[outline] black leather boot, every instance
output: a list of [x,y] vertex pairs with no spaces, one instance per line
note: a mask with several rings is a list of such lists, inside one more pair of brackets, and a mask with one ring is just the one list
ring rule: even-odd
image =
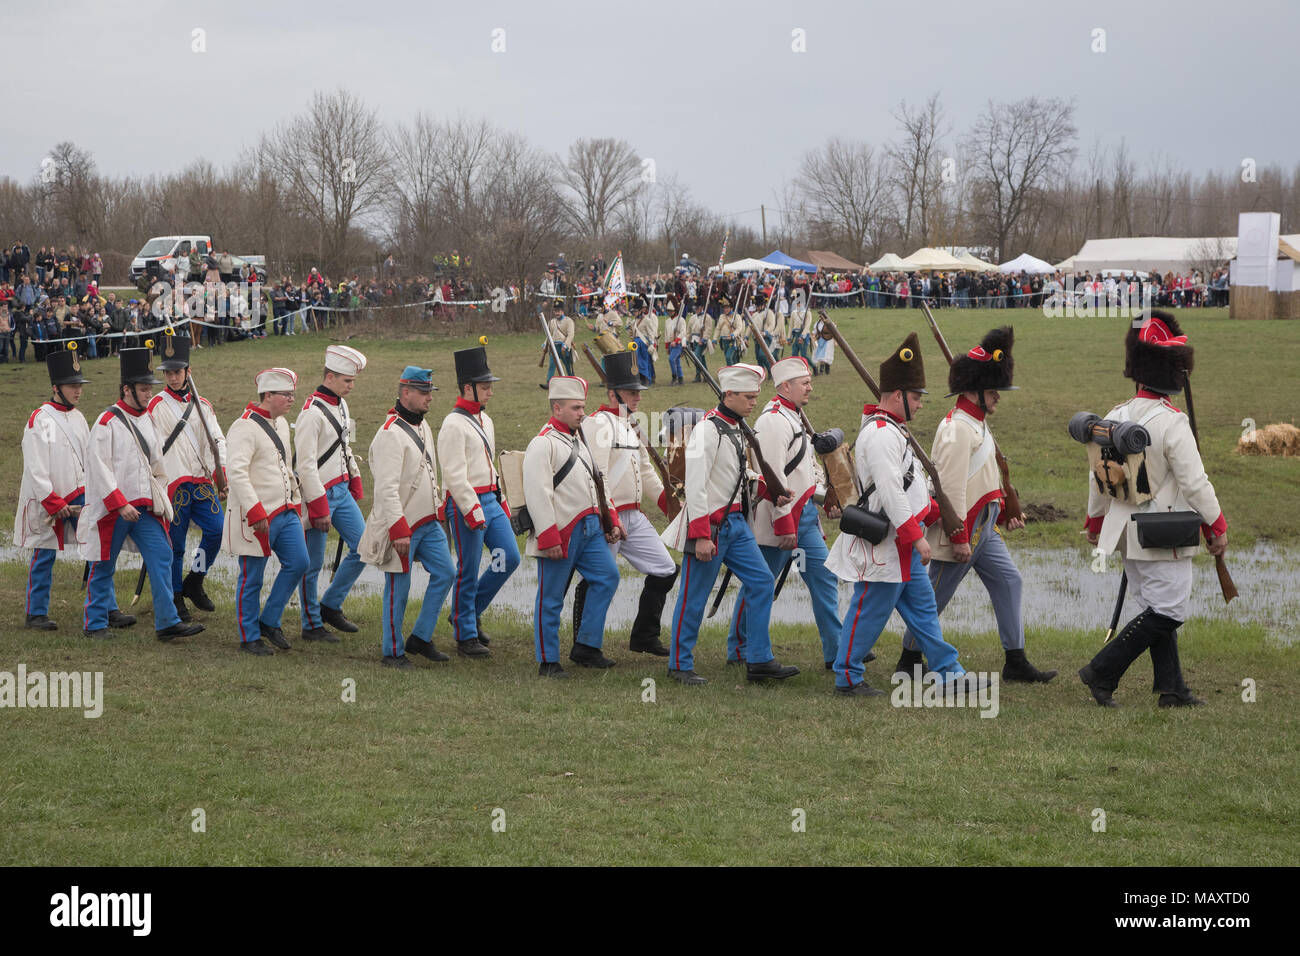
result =
[[895,675],[903,674],[909,679],[913,679],[915,675],[915,668],[919,665],[924,673],[924,661],[922,652],[918,650],[910,650],[903,648],[899,660],[895,668]]
[[204,588],[204,576],[195,572],[189,572],[182,583],[182,594],[191,601],[195,607],[204,612],[213,612],[216,608],[207,595]]
[[678,576],[680,568],[676,567],[672,574],[663,576],[647,576],[640,597],[637,616],[631,626],[629,650],[667,657],[670,651],[660,640],[661,618],[666,599]]
[[1199,706],[1206,702],[1195,696],[1186,685],[1181,669],[1177,644],[1177,630],[1183,622],[1166,616],[1153,613],[1151,619],[1159,634],[1151,644],[1150,650],[1153,666],[1153,692],[1160,694],[1159,707]]
[[1010,681],[1034,683],[1039,682],[1045,683],[1050,681],[1057,675],[1057,671],[1040,671],[1027,660],[1024,649],[1014,649],[1005,651],[1006,658],[1002,674],[1004,680]]
[[1145,609],[1130,621],[1114,639],[1102,648],[1089,664],[1079,671],[1080,678],[1089,688],[1098,704],[1102,706],[1118,706],[1111,697],[1125,671],[1159,636],[1159,632],[1151,620],[1154,615],[1150,609]]

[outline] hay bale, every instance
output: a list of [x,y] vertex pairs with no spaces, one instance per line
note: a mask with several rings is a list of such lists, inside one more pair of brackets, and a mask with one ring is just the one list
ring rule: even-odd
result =
[[1300,457],[1300,429],[1294,425],[1282,423],[1274,423],[1247,433],[1238,441],[1237,452],[1244,455],[1262,455],[1288,457]]

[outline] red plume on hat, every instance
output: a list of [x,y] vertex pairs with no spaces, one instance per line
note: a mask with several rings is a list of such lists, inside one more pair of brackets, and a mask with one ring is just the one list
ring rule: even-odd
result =
[[1183,375],[1194,368],[1194,352],[1174,315],[1164,310],[1152,310],[1149,318],[1130,327],[1126,335],[1126,361],[1124,375],[1154,391],[1166,394],[1175,394],[1183,389]]
[[965,392],[979,392],[992,389],[1005,390],[1013,388],[1014,363],[1012,356],[1012,348],[1014,344],[1014,332],[1012,327],[1006,326],[990,330],[978,344],[967,353],[956,357],[949,369],[948,382],[951,395]]

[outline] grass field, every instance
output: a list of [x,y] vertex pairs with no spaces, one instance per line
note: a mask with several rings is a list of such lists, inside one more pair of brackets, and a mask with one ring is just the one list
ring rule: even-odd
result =
[[[378,598],[354,597],[347,611],[364,629],[341,644],[252,660],[234,652],[232,597],[218,591],[206,633],[172,647],[156,643],[147,620],[106,645],[80,638],[79,564],[58,563],[52,612],[62,630],[41,635],[21,629],[25,566],[17,559],[1,563],[0,669],[103,671],[104,714],[90,721],[74,710],[3,710],[0,759],[9,770],[0,793],[0,858],[14,864],[403,863],[470,864],[958,864],[1181,865],[1294,864],[1300,792],[1296,635],[1234,624],[1229,612],[1185,627],[1181,653],[1189,682],[1210,704],[1191,713],[1156,710],[1145,656],[1120,686],[1121,711],[1096,709],[1073,673],[1098,646],[1095,624],[1030,634],[1031,659],[1063,674],[1049,686],[1003,686],[995,720],[971,710],[908,709],[833,698],[812,628],[774,628],[777,655],[805,672],[781,687],[750,686],[723,664],[723,629],[705,628],[698,659],[710,686],[690,691],[665,681],[662,661],[628,653],[625,634],[606,639],[620,666],[558,683],[536,679],[529,620],[489,611],[494,657],[395,674],[378,666]],[[995,322],[1017,325],[1017,384],[993,422],[1026,505],[1051,505],[1068,516],[1012,536],[1011,545],[1082,548],[1083,452],[1065,435],[1065,421],[1079,408],[1102,412],[1132,389],[1121,376],[1124,320],[1064,320],[1020,310],[937,314],[954,349],[966,349]],[[1229,518],[1231,548],[1259,538],[1296,545],[1298,461],[1239,457],[1233,451],[1245,417],[1262,424],[1294,419],[1298,323],[1234,323],[1209,310],[1179,316],[1197,348],[1196,397],[1206,463]],[[298,370],[302,398],[319,378],[325,334],[228,345],[196,354],[198,384],[227,424],[253,395],[252,374],[274,363]],[[402,365],[432,366],[441,408],[453,400],[451,350],[472,343],[465,339],[352,339],[371,359],[352,400],[363,455]],[[546,417],[536,336],[499,337],[488,345],[494,371],[505,379],[492,408],[501,448],[521,448]],[[917,313],[842,311],[834,315],[871,369],[911,328],[921,332],[932,394],[915,427],[927,440],[945,409],[942,360]],[[0,367],[1,507],[12,515],[21,471],[18,441],[26,416],[48,391],[43,366]],[[815,379],[814,424],[854,431],[865,391],[841,356],[830,377]],[[997,670],[1003,660],[995,633],[953,635],[968,670]],[[87,413],[114,398],[117,364],[88,362]],[[652,391],[642,408],[710,404],[703,385]],[[887,630],[867,678],[886,690],[898,636]],[[1254,680],[1258,699],[1242,701],[1242,680]],[[795,809],[806,813],[806,832],[792,831]],[[205,813],[206,833],[191,828],[195,809]],[[1106,832],[1093,832],[1097,809],[1105,812]],[[134,574],[117,578],[124,603]],[[289,610],[284,628],[293,639],[298,617]],[[504,811],[505,832],[492,829],[495,810]]]

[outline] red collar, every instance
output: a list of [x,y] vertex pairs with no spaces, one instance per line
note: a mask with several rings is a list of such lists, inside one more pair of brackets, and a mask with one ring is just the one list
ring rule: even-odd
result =
[[874,407],[873,414],[882,414],[893,420],[901,425],[904,424],[903,419],[878,405]]
[[877,407],[875,404],[867,403],[863,407],[863,414],[868,416],[873,414],[877,411]]
[[480,403],[468,400],[459,396],[454,404],[454,408],[459,408],[476,415],[481,413],[482,407]]
[[574,433],[566,424],[553,417],[548,420],[548,425],[555,430],[570,435]]
[[177,392],[169,386],[165,389],[175,399],[183,403],[189,401],[190,392],[188,390],[184,393],[179,393]]
[[66,413],[72,411],[76,406],[64,405],[53,400],[49,400],[44,403],[58,411]]
[[258,403],[250,403],[246,406],[246,410],[257,414],[269,421],[271,418],[265,409],[261,407]]
[[610,413],[616,417],[623,417],[620,407],[613,407],[602,404],[597,411]]
[[139,417],[144,414],[144,410],[137,410],[124,402],[124,400],[119,400],[115,405],[134,417]]
[[318,389],[312,393],[312,398],[318,398],[331,405],[338,406],[340,401],[339,397],[331,393],[327,393]]
[[797,407],[783,395],[778,394],[774,397],[782,404],[793,411],[798,411]]
[[730,425],[737,425],[739,418],[737,417],[732,417],[733,413],[730,415],[721,411],[721,405],[711,410],[711,413],[721,418]]
[[1168,402],[1170,396],[1145,389],[1139,389],[1136,393],[1135,398],[1141,398],[1159,400]]
[[981,409],[977,403],[973,403],[966,399],[964,395],[959,397],[955,407],[979,421],[985,420],[985,412]]

